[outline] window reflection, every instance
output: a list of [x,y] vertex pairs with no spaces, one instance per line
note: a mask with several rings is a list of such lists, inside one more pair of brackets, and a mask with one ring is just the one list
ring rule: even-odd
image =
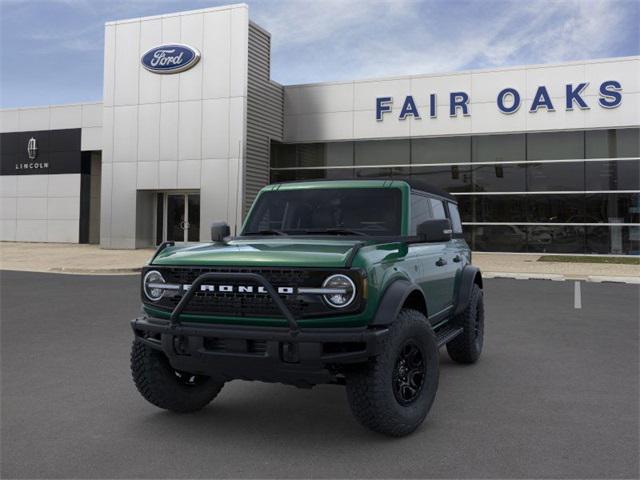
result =
[[531,163],[527,165],[527,175],[528,191],[584,191],[584,167],[584,162],[569,162],[565,163]]
[[636,190],[640,189],[640,160],[623,160],[619,161],[586,162],[586,190],[592,191],[607,190]]
[[468,192],[472,190],[471,172],[470,167],[457,165],[449,166],[444,165],[442,166],[418,167],[411,167],[411,178],[418,180],[425,183],[439,188],[447,192]]
[[474,166],[472,175],[474,188],[475,192],[491,192],[526,191],[526,166],[523,164],[512,165],[508,164],[506,165],[488,165]]

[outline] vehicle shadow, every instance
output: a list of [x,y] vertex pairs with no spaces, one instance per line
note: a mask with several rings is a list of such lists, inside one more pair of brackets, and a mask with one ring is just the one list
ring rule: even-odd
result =
[[[372,432],[361,426],[353,416],[349,407],[345,387],[332,385],[322,385],[309,389],[300,389],[286,385],[239,381],[234,381],[225,385],[219,396],[202,411],[190,414],[177,414],[157,409],[150,405],[144,405],[144,413],[134,418],[140,433],[151,435],[161,435],[169,433],[179,438],[183,435],[192,441],[215,442],[221,439],[234,440],[247,439],[247,433],[263,440],[270,439],[297,449],[320,445],[345,446],[380,444],[399,440]],[[456,367],[444,354],[441,358],[441,371]],[[418,429],[414,435],[428,431],[430,422],[428,416],[423,426]]]

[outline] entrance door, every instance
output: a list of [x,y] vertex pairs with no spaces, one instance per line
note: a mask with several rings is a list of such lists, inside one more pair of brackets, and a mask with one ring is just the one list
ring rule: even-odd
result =
[[163,220],[164,240],[178,242],[198,242],[200,233],[200,195],[196,193],[165,193],[163,197],[164,208],[162,209],[165,213]]

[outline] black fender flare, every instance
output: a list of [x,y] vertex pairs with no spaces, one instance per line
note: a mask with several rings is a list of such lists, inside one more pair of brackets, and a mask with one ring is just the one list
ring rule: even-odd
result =
[[403,278],[399,278],[389,284],[382,295],[375,315],[370,323],[373,326],[386,326],[391,324],[395,320],[406,300],[412,293],[417,291],[421,296],[425,306],[426,312],[426,300],[424,297],[424,293],[418,285]]
[[466,265],[462,271],[458,292],[455,305],[454,315],[459,315],[465,310],[469,302],[472,288],[474,284],[478,284],[480,288],[483,288],[482,274],[479,268],[473,265]]

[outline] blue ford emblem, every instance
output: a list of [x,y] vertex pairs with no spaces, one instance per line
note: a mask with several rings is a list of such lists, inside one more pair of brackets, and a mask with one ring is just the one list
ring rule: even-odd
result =
[[163,74],[176,73],[184,71],[194,66],[200,60],[200,52],[196,49],[187,45],[177,44],[169,44],[155,47],[147,51],[141,58],[141,62],[145,69],[155,73]]

